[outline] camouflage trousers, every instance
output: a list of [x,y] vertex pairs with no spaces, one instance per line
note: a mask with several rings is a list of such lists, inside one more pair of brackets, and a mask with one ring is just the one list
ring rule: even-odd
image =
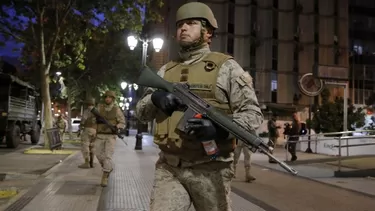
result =
[[113,157],[116,140],[117,135],[97,134],[95,141],[95,150],[96,156],[103,169],[104,172],[111,172],[113,169],[113,162],[112,157]]
[[64,129],[59,129],[59,135],[62,142],[64,139],[64,131],[65,133]]
[[82,154],[85,159],[89,159],[90,153],[95,153],[95,141],[94,143],[96,136],[96,129],[90,128],[86,128],[82,131],[81,140],[81,150]]
[[234,175],[233,166],[232,162],[213,162],[205,163],[183,168],[171,166],[161,159],[156,164],[154,185],[151,197],[150,207],[150,211],[188,211],[191,206],[194,205],[196,211],[231,211],[231,202],[230,198],[231,186],[231,181]]
[[243,151],[244,155],[244,162],[245,168],[250,168],[251,166],[251,153],[252,153],[249,149],[242,141],[238,140],[238,144],[234,152],[234,165],[236,166],[238,162],[242,151]]

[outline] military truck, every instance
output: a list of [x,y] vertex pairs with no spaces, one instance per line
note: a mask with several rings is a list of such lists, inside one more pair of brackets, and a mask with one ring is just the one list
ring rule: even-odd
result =
[[41,128],[41,123],[38,119],[38,102],[39,96],[34,87],[30,84],[19,79],[19,78],[12,75],[0,72],[0,143],[2,144],[4,140],[7,147],[10,148],[17,148],[21,141],[21,137],[25,138],[27,134],[30,135],[31,144],[37,144],[39,140]]

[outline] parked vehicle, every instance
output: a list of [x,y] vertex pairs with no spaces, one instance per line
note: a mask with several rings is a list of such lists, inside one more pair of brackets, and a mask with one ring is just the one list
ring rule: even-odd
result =
[[79,128],[79,127],[81,120],[80,118],[73,118],[71,119],[72,125],[72,132],[78,132]]
[[31,143],[33,144],[37,144],[39,140],[41,128],[41,123],[38,119],[38,98],[39,96],[34,87],[30,84],[21,80],[13,75],[2,73],[0,73],[0,142],[4,140],[8,148],[17,148],[21,140],[21,136],[30,135]]

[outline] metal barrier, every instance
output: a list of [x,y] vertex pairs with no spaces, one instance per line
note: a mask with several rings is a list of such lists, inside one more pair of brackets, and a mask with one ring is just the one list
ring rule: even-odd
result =
[[[314,141],[315,141],[315,154],[317,151],[317,142],[319,142],[329,140],[338,140],[338,145],[333,145],[332,148],[338,148],[338,171],[341,171],[341,169],[342,153],[341,148],[345,148],[348,150],[347,151],[346,155],[349,156],[349,148],[352,147],[375,145],[375,143],[357,144],[355,144],[349,145],[349,140],[359,139],[374,138],[375,138],[375,135],[353,136],[343,136],[327,138],[319,139],[318,141],[318,136],[327,136],[341,135],[355,133],[361,133],[365,132],[367,133],[371,132],[375,132],[374,130],[360,130],[358,131],[344,131],[340,132],[324,133],[314,134],[302,135],[288,136],[286,143],[286,151],[285,149],[286,155],[285,153],[286,161],[288,160],[288,154],[289,144],[292,143],[297,143],[310,142],[313,140],[307,140],[289,141],[290,136],[291,137],[316,137]],[[346,140],[346,145],[342,146],[341,140]]]
[[62,141],[60,136],[59,129],[57,128],[53,128],[49,129],[46,129],[46,133],[49,141],[49,146],[50,150],[58,149],[62,147]]

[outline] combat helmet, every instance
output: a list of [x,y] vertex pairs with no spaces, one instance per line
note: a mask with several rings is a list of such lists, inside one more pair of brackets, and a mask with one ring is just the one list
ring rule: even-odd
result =
[[93,98],[89,98],[85,100],[85,103],[89,105],[95,105],[95,99]]
[[116,96],[115,92],[108,90],[107,90],[104,95],[104,97],[107,96],[114,98],[116,98]]
[[190,19],[195,18],[201,18],[206,20],[214,29],[218,29],[218,26],[217,21],[212,11],[206,4],[199,2],[191,2],[183,5],[177,10],[176,17],[176,23],[182,20]]

